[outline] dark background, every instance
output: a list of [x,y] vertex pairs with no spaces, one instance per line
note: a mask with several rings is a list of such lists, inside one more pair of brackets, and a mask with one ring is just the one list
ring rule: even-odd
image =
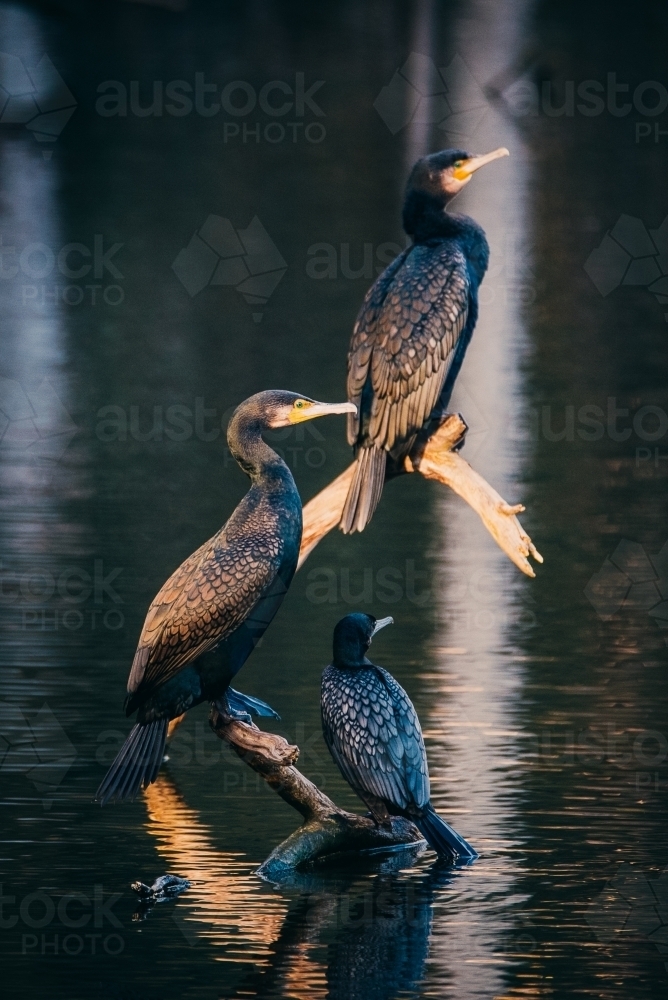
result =
[[[668,109],[655,106],[668,85],[665,5],[544,2],[376,3],[82,3],[0,4],[1,51],[34,69],[46,52],[77,106],[50,142],[35,139],[38,124],[0,117],[2,273],[0,280],[0,605],[3,621],[0,739],[3,982],[11,995],[67,998],[366,997],[664,997],[668,956],[666,636],[668,589],[666,471],[668,467],[667,306],[647,287],[668,269],[666,161]],[[312,554],[239,684],[280,710],[279,731],[302,747],[302,769],[343,806],[360,806],[334,770],[319,733],[319,680],[337,618],[357,608],[397,621],[374,645],[375,658],[399,678],[414,700],[425,730],[435,802],[482,854],[474,867],[454,873],[433,870],[433,855],[407,856],[295,878],[291,886],[266,886],[252,872],[298,818],[208,733],[205,706],[189,714],[158,783],[138,802],[100,810],[91,797],[129,725],[121,710],[127,672],[148,604],[165,577],[225,520],[247,485],[225,451],[224,429],[231,407],[261,388],[284,387],[332,402],[345,396],[345,353],[356,311],[377,269],[403,242],[399,209],[407,169],[418,155],[450,144],[481,152],[505,144],[512,156],[477,174],[457,205],[485,225],[493,252],[479,322],[453,401],[472,427],[463,455],[510,501],[527,505],[522,521],[546,559],[533,581],[519,575],[459,499],[415,476],[390,486],[369,530],[349,539],[334,531]],[[236,288],[208,285],[191,296],[171,266],[210,214],[227,218],[239,232],[257,215],[287,267],[266,304],[248,303]],[[307,88],[323,80],[301,113],[169,113],[102,116],[96,106],[101,83],[116,81],[148,108],[154,82],[203,80],[221,90],[234,80],[256,93],[274,79],[294,89],[300,72]],[[340,417],[279,440],[305,500],[339,473],[350,458]],[[427,122],[402,124],[402,98],[388,123],[373,104],[413,51],[452,71],[447,109],[423,91]],[[135,922],[129,882],[171,871],[195,882],[182,898]],[[71,280],[57,268],[58,253],[71,242],[93,251],[97,236],[114,267]],[[577,87],[594,80],[605,104],[595,115],[580,112]],[[46,92],[45,114],[73,104],[54,88]],[[96,892],[114,908],[82,924]],[[328,256],[332,276],[313,277],[313,259]],[[270,123],[300,123],[278,142]],[[180,436],[168,410],[187,407]],[[69,267],[96,261],[73,252]],[[629,86],[607,104],[611,85]]]

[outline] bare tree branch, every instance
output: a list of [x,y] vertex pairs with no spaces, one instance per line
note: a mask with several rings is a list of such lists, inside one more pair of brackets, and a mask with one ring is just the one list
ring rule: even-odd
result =
[[348,812],[340,808],[294,766],[300,750],[277,735],[264,732],[253,725],[236,721],[226,722],[214,707],[210,719],[211,728],[219,738],[227,742],[242,760],[255,771],[290,805],[302,815],[305,823],[272,851],[258,871],[260,875],[272,879],[307,863],[336,853],[395,847],[419,843],[424,838],[410,821],[396,816],[386,825],[377,825],[373,819]]
[[[402,472],[410,473],[419,472],[426,478],[436,480],[450,487],[475,510],[498,545],[521,571],[532,578],[536,575],[528,559],[529,555],[542,564],[543,560],[515,515],[526,509],[520,504],[510,505],[453,449],[462,439],[468,427],[459,413],[445,416],[439,427],[425,439],[419,439],[401,470],[391,472],[390,477]],[[299,561],[299,568],[321,539],[339,523],[354,469],[354,463],[305,505],[303,511],[303,530]]]

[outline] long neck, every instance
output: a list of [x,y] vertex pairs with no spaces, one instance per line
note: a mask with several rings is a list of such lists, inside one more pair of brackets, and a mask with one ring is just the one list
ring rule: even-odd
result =
[[408,235],[412,236],[415,244],[436,238],[447,238],[456,239],[466,256],[472,273],[479,283],[484,275],[487,268],[489,257],[489,249],[484,231],[480,225],[468,216],[446,211],[447,200],[420,191],[410,190],[406,196],[403,211],[403,226]]
[[237,463],[253,482],[269,488],[273,485],[294,485],[293,477],[287,465],[280,457],[262,438],[262,424],[257,417],[237,412],[228,426],[227,439],[230,450]]
[[335,644],[333,652],[333,664],[337,667],[347,669],[351,669],[362,668],[371,664],[366,655],[367,649],[360,645],[359,641],[347,641],[344,639]]
[[406,194],[403,208],[402,219],[404,229],[408,235],[413,237],[415,243],[434,236],[444,236],[449,235],[449,218],[446,214],[446,199],[442,197],[436,197],[425,192],[413,189],[409,189]]

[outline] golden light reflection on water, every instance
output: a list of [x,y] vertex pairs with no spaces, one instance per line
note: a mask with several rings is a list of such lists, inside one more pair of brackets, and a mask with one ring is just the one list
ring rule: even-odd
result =
[[328,993],[327,974],[326,967],[314,961],[310,953],[313,948],[312,942],[299,942],[292,951],[291,960],[284,973],[284,996],[298,1000],[308,1000],[312,998],[326,997]]
[[162,775],[143,792],[148,812],[146,830],[154,838],[158,852],[168,862],[169,870],[190,880],[194,886],[178,903],[184,912],[184,920],[194,934],[225,950],[223,960],[267,963],[271,945],[276,941],[288,907],[280,897],[270,894],[253,872],[254,865],[242,855],[221,851],[214,846],[212,833],[200,820],[197,812],[187,806],[169,779]]
[[252,864],[241,855],[216,849],[212,831],[202,823],[196,811],[188,807],[165,775],[143,793],[148,813],[145,826],[168,870],[187,878],[194,884],[176,903],[174,918],[189,945],[204,941],[214,949],[213,959],[245,967],[231,996],[254,996],[311,1000],[327,997],[343,1000],[389,1000],[399,995],[412,995],[424,978],[434,908],[447,900],[438,896],[457,878],[448,871],[415,862],[414,854],[390,854],[366,871],[340,869],[295,873],[280,895],[275,893],[254,874]]
[[[299,1000],[326,996],[326,968],[311,955],[315,944],[309,939],[280,944],[289,908],[286,898],[272,892],[254,873],[255,865],[243,855],[219,850],[215,845],[212,832],[201,820],[197,812],[185,803],[170,780],[161,774],[155,783],[143,791],[147,812],[146,828],[169,869],[192,882],[192,886],[178,902],[176,921],[189,943],[204,940],[216,949],[215,960],[254,966],[274,971],[282,984],[282,995]],[[257,995],[253,989],[240,991],[238,995]]]

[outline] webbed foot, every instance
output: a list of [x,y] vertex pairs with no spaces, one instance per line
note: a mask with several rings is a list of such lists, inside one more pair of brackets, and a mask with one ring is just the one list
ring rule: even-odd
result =
[[230,705],[228,697],[224,696],[213,703],[220,714],[224,723],[235,721],[251,724],[252,720],[251,716],[246,710],[234,708]]
[[278,719],[281,717],[267,703],[258,698],[244,694],[230,687],[225,692],[223,696],[215,701],[215,706],[226,721],[238,721],[251,723],[253,715],[263,717],[270,717]]

